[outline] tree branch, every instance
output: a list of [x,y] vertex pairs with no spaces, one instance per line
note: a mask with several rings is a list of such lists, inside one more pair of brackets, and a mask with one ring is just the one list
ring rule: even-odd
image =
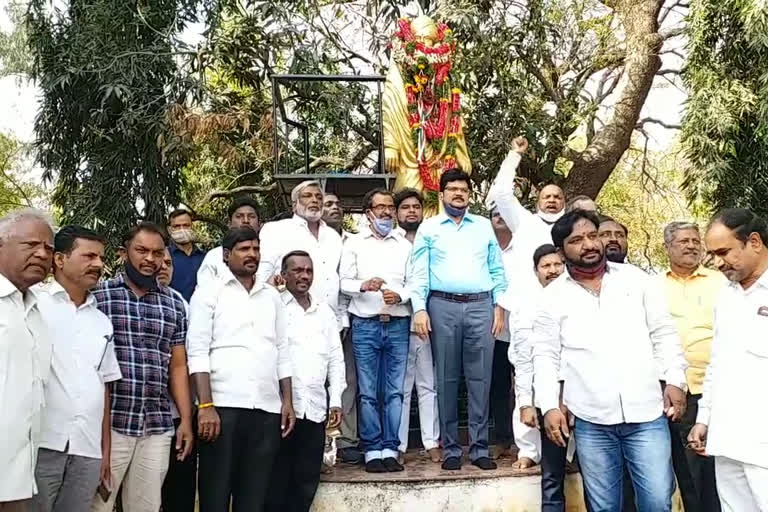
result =
[[642,129],[646,123],[656,124],[665,128],[673,130],[681,130],[681,124],[673,124],[654,118],[650,117],[646,117],[638,121],[636,125],[636,129]]
[[214,190],[209,193],[207,197],[207,201],[220,198],[229,198],[241,193],[260,193],[271,192],[277,188],[277,183],[274,182],[268,185],[246,185],[224,190]]
[[658,32],[664,41],[669,40],[669,39],[683,35],[686,32],[684,27],[677,27]]

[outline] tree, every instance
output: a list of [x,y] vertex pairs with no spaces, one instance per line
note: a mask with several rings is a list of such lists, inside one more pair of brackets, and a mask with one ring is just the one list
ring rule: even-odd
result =
[[25,147],[12,137],[0,133],[0,216],[11,210],[24,207],[40,206],[45,193],[40,186],[35,184],[29,176],[30,170],[27,165],[29,161],[25,154]]
[[691,4],[688,32],[690,40],[689,57],[684,76],[690,95],[683,121],[682,140],[688,157],[693,164],[686,174],[685,188],[690,199],[704,198],[716,208],[731,207],[747,207],[764,216],[768,215],[768,205],[765,200],[768,195],[768,89],[764,73],[768,66],[768,9],[763,2],[751,0],[694,0]]
[[195,6],[183,1],[153,0],[136,3],[119,0],[71,0],[65,9],[49,8],[49,1],[31,0],[27,17],[28,38],[34,61],[32,75],[42,92],[41,106],[35,123],[37,156],[45,171],[44,178],[55,183],[51,202],[60,209],[63,222],[75,222],[93,226],[108,236],[112,248],[118,247],[122,233],[140,219],[163,222],[169,206],[177,204],[182,181],[181,169],[185,162],[176,153],[165,150],[174,140],[165,120],[170,105],[183,99],[186,89],[185,77],[176,66],[174,41]]

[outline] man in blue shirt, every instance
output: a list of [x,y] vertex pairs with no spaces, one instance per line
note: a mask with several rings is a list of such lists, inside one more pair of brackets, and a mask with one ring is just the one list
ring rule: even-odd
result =
[[206,253],[195,245],[195,236],[192,228],[193,218],[189,211],[182,209],[177,209],[169,214],[168,231],[173,243],[168,246],[173,262],[174,271],[170,287],[179,292],[188,303],[197,285],[197,274]]
[[442,469],[457,470],[461,468],[461,448],[458,438],[458,416],[457,397],[462,365],[467,385],[470,447],[469,455],[474,465],[482,469],[496,469],[496,464],[489,458],[488,441],[489,395],[495,336],[504,328],[504,311],[498,303],[507,286],[500,248],[489,220],[483,217],[467,213],[472,186],[468,174],[458,170],[447,170],[440,178],[440,197],[445,211],[425,221],[421,226],[414,241],[409,279],[414,316],[414,331],[425,341],[431,336],[436,371],[441,437],[445,458]]

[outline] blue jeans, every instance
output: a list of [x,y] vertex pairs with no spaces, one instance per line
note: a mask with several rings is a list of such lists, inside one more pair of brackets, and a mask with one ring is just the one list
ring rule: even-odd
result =
[[628,469],[635,493],[637,512],[669,512],[675,485],[671,456],[670,434],[666,418],[662,416],[653,421],[642,423],[625,423],[613,425],[603,425],[592,423],[576,418],[574,434],[589,509],[595,512],[614,512],[622,510],[623,492],[622,480],[625,464]]
[[352,338],[357,369],[358,384],[360,397],[359,418],[359,435],[366,462],[376,458],[397,457],[399,442],[399,426],[402,412],[403,392],[409,344],[410,317],[392,317],[389,322],[382,322],[377,318],[364,318],[352,316]]

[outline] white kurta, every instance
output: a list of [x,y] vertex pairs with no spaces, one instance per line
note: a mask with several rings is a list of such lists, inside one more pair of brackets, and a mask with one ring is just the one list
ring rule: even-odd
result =
[[43,403],[43,387],[50,371],[52,352],[51,343],[46,326],[37,306],[37,298],[32,290],[23,295],[10,281],[0,274],[0,412],[0,467],[2,471],[0,478],[0,503],[31,498],[37,491],[34,477],[40,422],[40,414]]

